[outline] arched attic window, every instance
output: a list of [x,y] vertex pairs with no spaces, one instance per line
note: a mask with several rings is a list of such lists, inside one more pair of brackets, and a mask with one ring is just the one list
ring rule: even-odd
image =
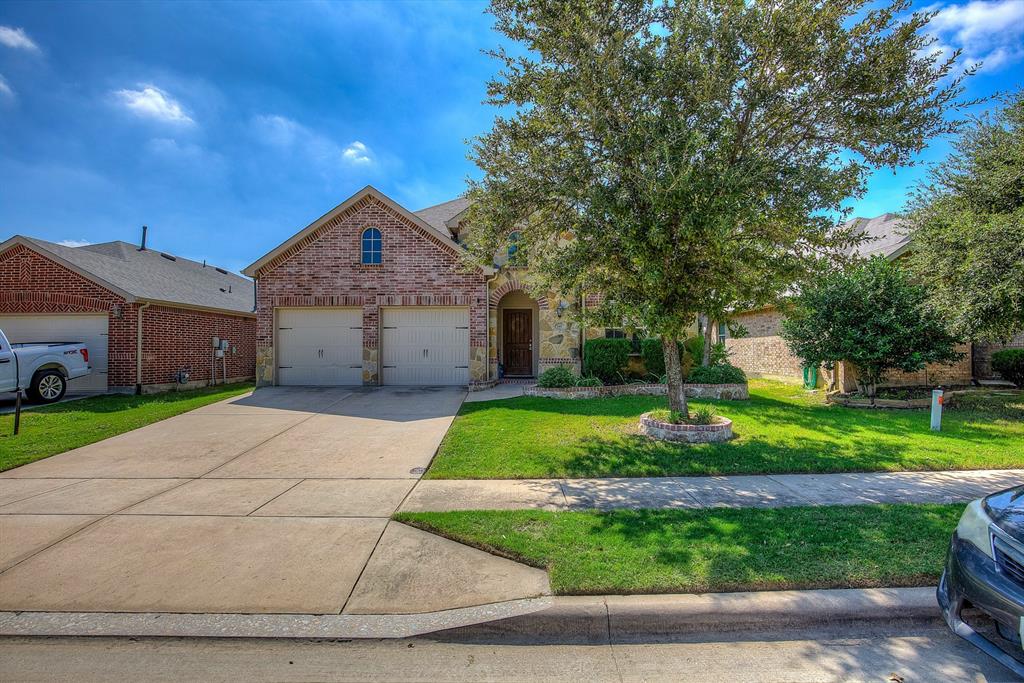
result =
[[382,260],[382,239],[380,230],[371,226],[363,231],[361,239],[361,264],[374,265],[381,264]]
[[515,231],[510,233],[508,237],[507,258],[507,263],[513,265],[517,264],[519,260],[517,257],[519,250],[520,233]]

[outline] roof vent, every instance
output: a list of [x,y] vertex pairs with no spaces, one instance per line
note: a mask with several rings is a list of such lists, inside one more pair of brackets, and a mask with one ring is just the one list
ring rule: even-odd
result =
[[220,273],[223,274],[228,274],[228,271],[224,269],[219,267],[215,267],[215,270]]
[[160,256],[166,259],[171,261],[175,261],[177,260],[175,256],[165,253],[160,252]]

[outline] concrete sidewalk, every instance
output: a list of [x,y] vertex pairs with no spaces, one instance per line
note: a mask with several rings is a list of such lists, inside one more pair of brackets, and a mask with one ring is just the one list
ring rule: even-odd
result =
[[777,507],[815,505],[853,505],[887,503],[947,503],[968,501],[994,491],[1024,483],[1024,470],[977,470],[961,471],[698,477],[499,480],[423,480],[418,482],[401,507],[401,511],[441,511],[483,509],[524,509],[575,510],[628,508],[641,509],[732,507]]

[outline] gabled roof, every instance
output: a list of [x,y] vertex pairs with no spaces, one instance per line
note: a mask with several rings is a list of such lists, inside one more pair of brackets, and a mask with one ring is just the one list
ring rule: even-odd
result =
[[150,249],[140,250],[136,245],[118,241],[74,247],[65,246],[39,239],[16,235],[0,245],[0,254],[19,244],[57,262],[71,270],[130,301],[147,301],[238,313],[253,314],[253,283],[249,279],[222,269]]
[[457,219],[469,208],[470,202],[464,196],[419,210],[414,213],[430,225],[443,232],[452,233],[452,228],[458,227]]
[[880,255],[892,260],[905,253],[910,246],[911,240],[910,236],[905,233],[904,222],[895,214],[889,212],[873,218],[854,218],[843,225],[854,227],[856,234],[867,238],[865,242],[851,248],[848,255],[868,258],[873,256]]
[[[377,200],[437,240],[439,244],[461,254],[463,250],[452,238],[449,230],[445,226],[438,227],[425,220],[420,216],[408,210],[371,185],[367,185],[330,211],[282,243],[253,263],[242,270],[244,274],[255,277],[259,270],[287,251],[315,233],[338,216],[342,214],[367,197]],[[492,269],[480,267],[487,273]]]

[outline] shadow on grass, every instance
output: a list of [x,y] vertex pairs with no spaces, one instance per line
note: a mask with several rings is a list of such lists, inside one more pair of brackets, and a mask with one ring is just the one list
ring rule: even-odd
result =
[[602,512],[482,511],[402,515],[403,520],[470,545],[549,570],[554,591],[560,594],[614,594],[931,585],[940,574],[949,536],[963,507],[959,505],[880,505],[843,507],[802,507],[771,509],[637,510]]

